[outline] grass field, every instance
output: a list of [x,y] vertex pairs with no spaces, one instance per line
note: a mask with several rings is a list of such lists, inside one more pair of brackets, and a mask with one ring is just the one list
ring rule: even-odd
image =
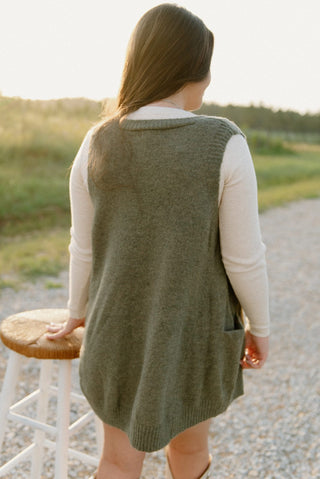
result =
[[[18,99],[0,97],[0,233],[0,287],[18,287],[21,281],[34,279],[42,275],[56,275],[62,269],[67,267],[68,259],[69,224],[68,173],[74,157],[87,130],[98,121],[101,108],[99,103],[86,100],[29,101]],[[248,132],[248,141],[252,148],[259,186],[259,206],[261,211],[296,199],[320,196],[320,141],[310,141],[304,136],[281,137],[272,138],[260,132]]]
[[288,202],[304,198],[312,198],[320,196],[320,145],[316,145],[310,150],[306,144],[302,150],[299,144],[291,144],[294,154],[284,155],[254,155],[254,162],[257,176],[258,184],[259,208],[261,212],[269,208]]

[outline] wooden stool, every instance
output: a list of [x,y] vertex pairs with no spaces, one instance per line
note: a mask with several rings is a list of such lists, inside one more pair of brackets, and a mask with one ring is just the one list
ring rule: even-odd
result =
[[[0,326],[0,337],[3,343],[10,349],[10,353],[2,389],[0,404],[0,452],[2,447],[6,426],[8,420],[29,426],[35,430],[34,442],[6,463],[0,467],[0,477],[2,477],[15,467],[20,461],[25,460],[31,456],[31,479],[41,479],[44,451],[44,447],[55,451],[55,479],[67,479],[68,461],[69,455],[90,465],[98,466],[99,458],[69,448],[69,437],[94,419],[96,424],[98,453],[102,451],[102,426],[100,421],[91,410],[70,424],[70,407],[71,399],[77,403],[86,403],[85,396],[71,392],[71,372],[72,360],[79,357],[83,333],[83,327],[78,328],[64,338],[55,341],[49,340],[45,337],[47,331],[46,326],[52,322],[65,322],[68,318],[68,310],[62,309],[39,309],[41,310],[28,311],[13,315],[3,320]],[[24,356],[41,360],[39,388],[16,403],[12,404]],[[47,419],[49,397],[53,395],[57,395],[56,427],[46,423]],[[37,418],[33,419],[21,414],[21,409],[33,402],[37,400]],[[52,367],[54,360],[58,360],[58,387],[51,386]],[[53,440],[47,439],[47,435],[52,436]]]

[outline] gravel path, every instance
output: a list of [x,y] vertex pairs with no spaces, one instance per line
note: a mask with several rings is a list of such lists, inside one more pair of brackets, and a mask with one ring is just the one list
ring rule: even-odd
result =
[[[245,395],[234,402],[227,412],[212,420],[210,435],[210,448],[215,465],[215,479],[244,479],[248,478],[271,479],[299,479],[320,478],[320,370],[319,366],[320,352],[320,240],[320,199],[302,201],[268,211],[261,216],[261,224],[264,241],[266,243],[270,284],[272,331],[271,354],[266,366],[261,371],[245,371]],[[60,289],[45,289],[45,280],[33,285],[28,283],[22,291],[4,290],[0,297],[0,320],[14,312],[45,307],[65,307],[67,298],[67,272],[54,281],[63,285]],[[146,454],[142,479],[164,478],[164,451]],[[19,393],[25,394],[37,377],[37,360],[26,360],[24,371],[25,377],[20,380]],[[23,428],[18,431],[11,429],[4,446],[12,453],[16,450],[15,442],[22,444],[28,437],[27,429]],[[86,478],[93,471],[76,462],[71,462],[69,477]],[[2,383],[7,355],[5,348],[0,344],[0,388]],[[18,479],[27,478],[28,464],[19,470],[12,478]],[[45,479],[52,479],[52,460],[47,459]],[[89,429],[86,436],[80,438],[89,446],[93,441],[93,431]],[[74,366],[75,389],[79,387],[77,383],[77,360]],[[8,455],[3,453],[1,464]]]

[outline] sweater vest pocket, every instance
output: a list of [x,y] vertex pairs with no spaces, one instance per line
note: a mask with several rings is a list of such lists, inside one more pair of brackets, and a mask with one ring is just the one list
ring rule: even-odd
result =
[[240,394],[242,394],[242,370],[240,362],[244,354],[245,346],[245,334],[244,329],[238,315],[234,315],[234,329],[230,330],[226,330],[222,333],[221,342],[222,342],[219,361],[221,365],[221,381],[224,386],[225,393],[228,397],[228,401],[231,401]]

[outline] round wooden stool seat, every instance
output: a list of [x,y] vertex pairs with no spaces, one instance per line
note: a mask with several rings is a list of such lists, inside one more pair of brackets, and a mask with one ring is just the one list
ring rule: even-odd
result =
[[32,357],[40,359],[73,359],[79,357],[83,334],[84,327],[76,328],[73,332],[63,338],[55,340],[46,339],[47,327],[51,322],[56,323],[62,323],[68,320],[68,309],[38,309],[24,312],[10,316],[2,321],[0,327],[0,337],[4,345],[18,353],[28,357]]

